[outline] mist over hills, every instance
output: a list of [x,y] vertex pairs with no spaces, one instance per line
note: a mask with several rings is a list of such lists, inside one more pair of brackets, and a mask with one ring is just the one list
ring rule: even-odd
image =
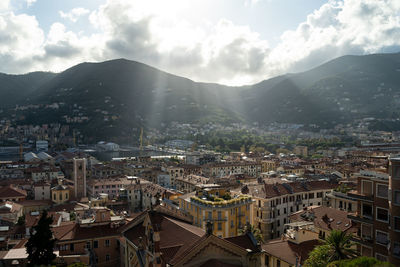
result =
[[[60,73],[36,72],[23,75],[14,75],[0,74],[0,103],[5,115],[16,113],[17,123],[24,124],[33,124],[57,122],[73,124],[87,135],[130,135],[133,128],[148,127],[159,128],[174,121],[181,123],[196,123],[217,122],[221,123],[242,122],[256,122],[260,123],[281,122],[315,124],[325,127],[366,117],[385,118],[399,118],[400,102],[400,53],[394,54],[378,54],[362,56],[344,56],[302,73],[288,74],[269,79],[250,86],[232,87],[209,83],[201,83],[164,72],[138,62],[120,59],[97,63],[81,63]],[[16,111],[15,105],[26,107]]]

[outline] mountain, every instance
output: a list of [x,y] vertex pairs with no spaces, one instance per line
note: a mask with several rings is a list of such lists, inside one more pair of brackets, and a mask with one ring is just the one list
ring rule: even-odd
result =
[[0,107],[9,107],[14,106],[19,103],[24,103],[25,97],[29,95],[42,85],[44,84],[56,76],[58,74],[47,72],[33,72],[28,74],[20,75],[12,75],[0,73]]
[[[398,118],[400,114],[400,54],[378,54],[362,56],[344,56],[328,62],[306,72],[282,75],[250,86],[232,87],[209,83],[200,83],[167,73],[138,62],[120,59],[97,63],[81,63],[58,74],[53,73],[37,72],[24,75],[14,75],[0,74],[0,103],[6,115],[14,112],[19,124],[35,124],[56,122],[69,123],[86,135],[98,139],[109,136],[128,136],[141,127],[153,127],[161,129],[163,125],[173,122],[186,123],[205,123],[210,121],[224,123],[244,121],[261,123],[280,122],[315,124],[327,127],[344,122],[348,123],[360,118],[373,117],[380,119]],[[16,105],[30,107],[22,110],[7,109]]]
[[247,108],[245,112],[247,118],[263,123],[275,121],[298,123],[313,123],[327,126],[336,124],[340,122],[350,122],[354,120],[367,117],[384,118],[398,118],[400,101],[400,53],[394,54],[377,54],[361,56],[344,56],[331,61],[305,72],[285,75],[264,81],[251,87],[243,96]]

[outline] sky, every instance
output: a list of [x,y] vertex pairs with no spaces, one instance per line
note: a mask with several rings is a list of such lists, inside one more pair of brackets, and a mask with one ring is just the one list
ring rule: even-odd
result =
[[18,74],[41,70],[59,72],[82,62],[98,62],[119,58],[135,60],[174,74],[203,82],[215,82],[230,85],[252,84],[281,74],[304,71],[343,55],[359,55],[400,51],[400,1],[395,0],[185,0],[53,0],[0,0],[0,72]]

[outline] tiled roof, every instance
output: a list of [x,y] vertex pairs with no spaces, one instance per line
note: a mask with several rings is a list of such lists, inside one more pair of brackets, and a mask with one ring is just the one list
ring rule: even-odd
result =
[[[172,260],[175,256],[179,254],[204,236],[205,232],[203,229],[197,227],[179,220],[174,219],[159,212],[148,212],[154,231],[159,231],[160,237],[159,249],[165,253],[164,257],[169,260]],[[143,241],[145,241],[145,231],[142,223],[139,224],[124,232],[125,237],[136,245],[139,243],[139,237],[143,237]]]
[[352,233],[357,232],[357,227],[353,224],[351,220],[347,218],[348,213],[345,211],[343,211],[332,208],[321,206],[311,206],[304,210],[293,213],[290,217],[291,222],[304,221],[313,221],[315,226],[322,229],[330,231],[333,230],[338,230],[350,232]]
[[313,250],[315,246],[319,245],[319,240],[313,240],[307,241],[297,244],[287,240],[283,240],[279,239],[280,240],[273,240],[267,243],[262,245],[262,249],[267,253],[292,265],[296,265],[296,259],[297,257],[301,264],[308,258],[308,254]]
[[248,234],[246,234],[242,235],[233,237],[225,238],[225,240],[226,240],[237,245],[237,246],[241,247],[245,249],[249,249],[254,252],[261,250],[257,247],[257,246],[252,239]]
[[27,195],[26,191],[21,189],[10,186],[8,186],[0,188],[0,198],[5,198],[26,197]]
[[331,183],[327,181],[307,181],[305,182],[299,182],[268,184],[264,184],[252,186],[249,186],[250,194],[256,197],[265,198],[271,198],[290,194],[294,193],[298,193],[319,190],[328,190],[336,188],[338,184]]

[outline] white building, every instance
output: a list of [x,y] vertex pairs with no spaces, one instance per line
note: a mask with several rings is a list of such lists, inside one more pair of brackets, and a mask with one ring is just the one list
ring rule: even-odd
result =
[[44,182],[40,182],[35,184],[34,185],[34,196],[35,200],[50,200],[50,189],[51,185],[48,183]]

